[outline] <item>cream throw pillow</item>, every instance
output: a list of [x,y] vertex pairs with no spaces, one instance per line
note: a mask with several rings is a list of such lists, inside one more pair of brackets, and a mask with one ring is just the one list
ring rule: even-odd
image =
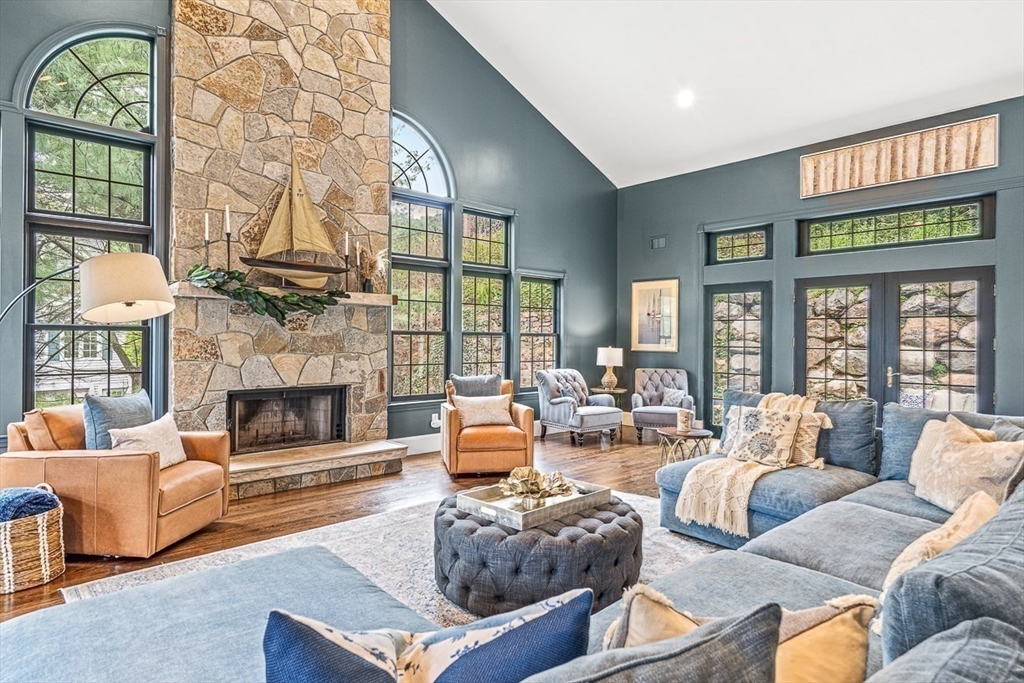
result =
[[999,504],[986,492],[978,491],[965,500],[944,524],[935,530],[925,533],[905,548],[893,562],[883,582],[883,592],[888,590],[898,577],[909,570],[949,549],[977,530],[999,511]]
[[728,454],[730,458],[757,462],[764,465],[781,469],[789,466],[793,453],[796,436],[803,414],[798,412],[786,412],[768,409],[741,407],[738,415],[735,444]]
[[[929,420],[925,424],[912,455],[908,479],[908,484],[917,485],[918,468],[921,462],[929,456],[938,444],[942,435],[945,422],[938,420]],[[976,436],[978,442],[991,442],[997,440],[994,432],[986,430],[973,428],[967,425],[963,425]]]
[[923,454],[918,468],[915,495],[947,511],[955,511],[972,493],[985,490],[997,503],[1002,503],[1008,495],[1008,487],[1017,480],[1019,471],[1024,464],[1024,442],[979,442],[975,431],[950,414],[945,424],[938,445],[929,453]]
[[160,469],[164,469],[173,465],[183,462],[187,459],[176,424],[170,412],[154,422],[131,428],[109,430],[113,449],[150,452],[158,452],[160,457]]
[[825,461],[817,458],[816,452],[820,429],[832,429],[832,423],[828,415],[821,413],[801,413],[801,418],[794,442],[793,455],[790,461],[790,466],[804,466],[822,470]]
[[[869,637],[868,624],[877,607],[877,601],[873,597],[851,595],[834,599],[819,607],[793,612],[784,609],[779,638],[779,646],[776,656],[776,683],[863,683],[866,673]],[[697,617],[677,610],[665,596],[648,586],[638,585],[625,593],[622,602],[623,615],[610,625],[604,639],[604,650],[650,644],[685,634],[714,619]]]
[[459,413],[461,426],[466,427],[488,425],[514,425],[510,412],[511,395],[505,394],[498,396],[470,397],[461,397],[457,395],[452,397],[455,406]]

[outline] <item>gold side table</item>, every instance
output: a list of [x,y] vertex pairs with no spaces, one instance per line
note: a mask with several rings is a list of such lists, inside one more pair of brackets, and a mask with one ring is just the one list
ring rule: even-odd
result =
[[708,454],[713,433],[709,430],[703,429],[692,429],[687,432],[681,432],[675,428],[666,427],[657,430],[660,439],[659,444],[661,462],[663,466],[670,463],[681,461]]

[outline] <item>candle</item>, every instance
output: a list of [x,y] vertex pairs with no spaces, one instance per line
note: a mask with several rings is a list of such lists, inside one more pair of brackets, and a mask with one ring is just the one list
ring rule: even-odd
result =
[[345,253],[346,257],[349,256],[349,234],[347,230],[345,233],[345,238],[344,242],[345,248]]
[[230,209],[229,205],[225,205],[224,213],[225,233],[230,236],[231,232],[230,215]]
[[356,242],[356,261],[357,267],[360,266],[361,253],[358,242]]
[[206,212],[204,217],[205,229],[204,236],[205,242],[209,243],[210,239],[209,214],[210,213]]

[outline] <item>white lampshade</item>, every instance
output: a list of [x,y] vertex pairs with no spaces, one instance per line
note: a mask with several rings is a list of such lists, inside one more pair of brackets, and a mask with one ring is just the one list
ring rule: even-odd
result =
[[613,366],[617,367],[623,365],[623,349],[611,347],[599,347],[597,353],[597,365],[602,366]]
[[149,319],[168,314],[176,308],[160,262],[154,255],[144,253],[129,252],[104,254],[84,261],[80,267],[82,318],[90,322],[105,323],[118,323]]

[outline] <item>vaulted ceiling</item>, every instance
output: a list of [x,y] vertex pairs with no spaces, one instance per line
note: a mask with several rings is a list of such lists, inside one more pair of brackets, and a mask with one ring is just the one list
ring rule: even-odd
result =
[[[617,186],[622,187],[723,164],[1024,94],[1024,4],[1018,0],[877,1],[837,0],[810,2],[755,1],[587,0],[430,0],[432,6]],[[693,105],[681,108],[678,97],[683,90],[692,92]]]

